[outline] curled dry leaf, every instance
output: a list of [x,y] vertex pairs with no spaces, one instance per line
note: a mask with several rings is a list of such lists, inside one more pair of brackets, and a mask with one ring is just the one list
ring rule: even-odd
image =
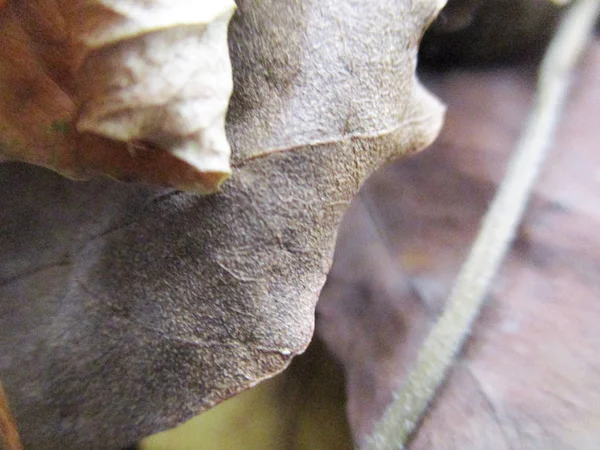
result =
[[440,5],[437,1],[380,0],[368,3],[345,0],[241,1],[229,27],[229,45],[235,83],[226,126],[232,148],[233,176],[219,193],[208,197],[99,180],[84,183],[67,180],[39,168],[20,164],[0,164],[0,375],[10,395],[26,448],[117,448],[185,420],[286,367],[293,355],[303,351],[312,336],[315,304],[330,264],[338,219],[366,176],[390,157],[422,149],[435,138],[441,125],[443,108],[415,79],[417,46],[425,26],[432,21]]
[[[598,174],[600,136],[595,120],[600,113],[597,100],[600,95],[600,41],[587,54],[558,129],[558,137],[513,248],[509,254],[466,347],[409,447],[414,450],[537,449],[596,449],[600,441],[600,364],[597,355],[600,286],[597,280],[600,243],[597,231],[600,218]],[[363,441],[412,366],[418,349],[440,311],[479,225],[479,221],[504,172],[506,158],[527,118],[535,80],[521,69],[506,69],[480,73],[456,72],[436,81],[436,93],[450,105],[445,128],[435,146],[417,157],[390,167],[370,180],[354,202],[340,229],[335,261],[317,308],[317,331],[346,367],[349,419],[356,441]]]
[[224,122],[232,85],[231,69],[227,44],[227,27],[235,6],[233,0],[206,1],[78,0],[35,0],[26,2],[11,2],[0,11],[0,21],[3,31],[0,41],[0,59],[2,63],[0,101],[0,152],[6,159],[21,160],[48,167],[74,178],[84,178],[101,173],[123,180],[138,180],[190,190],[205,192],[214,191],[230,173],[230,150],[225,133]]

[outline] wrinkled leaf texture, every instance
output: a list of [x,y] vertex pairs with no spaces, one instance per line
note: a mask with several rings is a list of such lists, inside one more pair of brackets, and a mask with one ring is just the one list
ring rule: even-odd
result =
[[227,130],[232,149],[233,174],[220,193],[206,197],[100,179],[85,183],[69,181],[43,169],[15,163],[0,165],[0,299],[0,376],[9,394],[27,448],[119,448],[147,435],[172,426],[284,369],[293,355],[303,351],[312,336],[315,303],[329,268],[335,232],[341,214],[369,172],[394,156],[413,152],[432,142],[440,127],[443,108],[414,78],[416,50],[422,33],[441,5],[433,1],[240,1],[228,33],[235,87],[227,119]]
[[124,181],[141,181],[196,192],[213,192],[231,172],[229,162],[230,150],[224,128],[225,116],[232,87],[231,70],[227,40],[227,27],[235,6],[233,0],[206,1],[127,0],[34,0],[26,2],[11,2],[0,10],[0,61],[0,159],[23,161],[47,167],[71,178],[86,179],[102,173]]

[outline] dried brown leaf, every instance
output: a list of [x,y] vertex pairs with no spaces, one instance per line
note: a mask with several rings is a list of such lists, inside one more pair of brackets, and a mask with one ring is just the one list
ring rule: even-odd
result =
[[0,247],[2,251],[0,270],[0,375],[12,400],[27,448],[116,448],[176,424],[282,370],[296,353],[302,352],[312,336],[315,303],[328,271],[339,217],[369,172],[394,156],[415,151],[430,143],[440,129],[443,107],[418,84],[414,74],[417,46],[424,27],[436,14],[440,2],[380,0],[376,2],[241,1],[229,29],[234,88],[226,127],[232,147],[233,176],[220,193],[207,197],[100,180],[78,184],[37,168],[20,164],[0,165]]

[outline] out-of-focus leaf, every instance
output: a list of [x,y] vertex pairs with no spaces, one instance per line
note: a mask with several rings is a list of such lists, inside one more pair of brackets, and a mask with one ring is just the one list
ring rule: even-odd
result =
[[449,0],[446,6],[425,35],[420,50],[420,59],[424,64],[440,67],[456,66],[460,64],[481,65],[510,61],[539,58],[546,44],[554,33],[563,9],[551,0]]
[[341,371],[319,341],[315,339],[308,348],[306,353],[296,358],[284,372],[232,398],[178,427],[150,437],[141,444],[141,450],[185,450],[189,449],[222,450],[254,449],[267,450],[293,449],[298,450],[348,450],[353,448],[345,413],[344,383]]
[[[465,351],[411,444],[411,449],[595,449],[600,443],[600,360],[597,356],[600,315],[598,273],[600,257],[600,238],[597,232],[600,219],[600,187],[598,180],[600,134],[596,122],[600,92],[600,41],[586,56],[563,120],[558,125],[559,135],[516,242],[496,282],[488,304],[476,326]],[[515,69],[475,73],[463,72],[451,74],[437,83],[437,92],[450,105],[445,128],[437,144],[422,155],[384,170],[366,184],[341,226],[334,265],[318,305],[318,333],[346,367],[349,419],[356,441],[365,437],[412,365],[420,345],[440,310],[496,185],[504,174],[505,160],[525,121],[534,84],[532,77]]]
[[235,7],[233,0],[170,1],[166,0],[33,0],[25,2],[11,2],[0,11],[0,63],[0,153],[7,159],[25,161],[54,169],[69,177],[85,178],[102,173],[123,180],[138,180],[202,192],[214,191],[231,171],[229,163],[230,150],[225,133],[224,121],[232,85],[226,29]]
[[440,1],[371,1],[241,1],[228,31],[234,83],[226,130],[232,147],[233,177],[217,195],[205,197],[102,180],[83,183],[66,180],[45,170],[21,164],[0,164],[0,375],[9,394],[27,448],[116,448],[177,424],[284,369],[294,355],[303,351],[312,336],[315,304],[330,264],[338,219],[366,176],[375,168],[396,155],[413,152],[433,141],[441,124],[442,106],[415,81],[416,48],[425,25],[435,17]]

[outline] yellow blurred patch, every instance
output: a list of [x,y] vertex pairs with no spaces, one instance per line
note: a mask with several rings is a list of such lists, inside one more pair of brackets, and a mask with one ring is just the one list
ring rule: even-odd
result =
[[145,439],[141,444],[142,450],[260,450],[349,450],[353,448],[345,413],[344,380],[340,369],[320,342],[314,341],[305,354],[297,357],[286,371],[233,398],[173,429],[162,432]]

